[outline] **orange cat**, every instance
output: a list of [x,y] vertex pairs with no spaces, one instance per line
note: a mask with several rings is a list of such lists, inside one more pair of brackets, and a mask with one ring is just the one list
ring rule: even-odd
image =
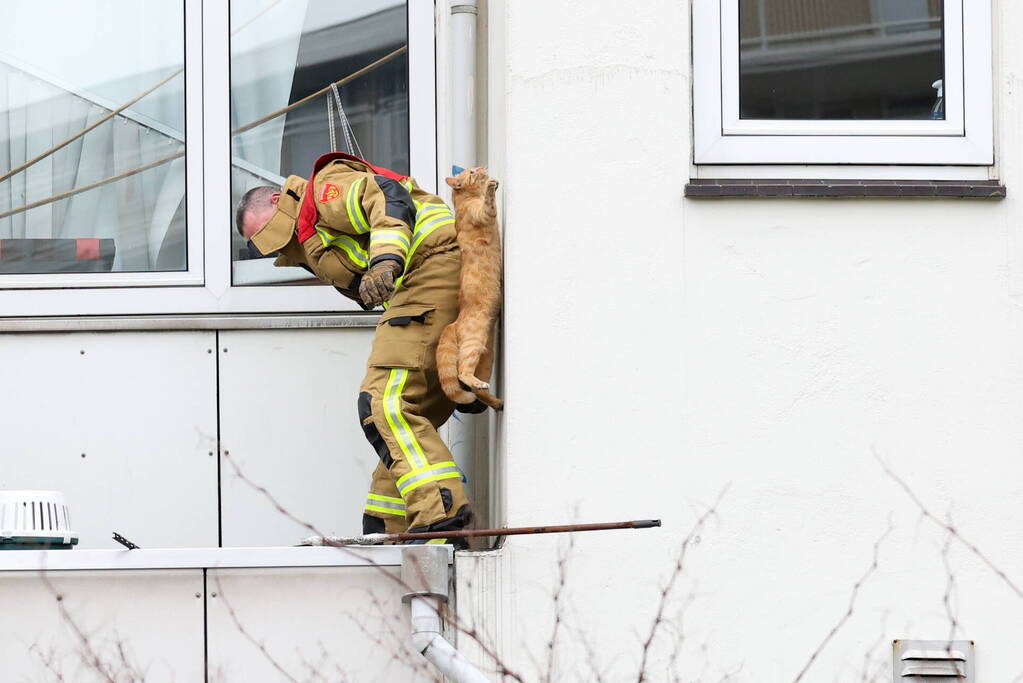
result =
[[495,326],[501,303],[501,249],[495,200],[498,181],[489,177],[484,168],[471,168],[445,180],[451,188],[456,220],[455,226],[461,254],[461,267],[458,318],[443,330],[437,349],[437,360],[440,383],[446,395],[458,404],[471,404],[477,399],[496,410],[503,409],[503,402],[490,392],[489,380],[492,375]]

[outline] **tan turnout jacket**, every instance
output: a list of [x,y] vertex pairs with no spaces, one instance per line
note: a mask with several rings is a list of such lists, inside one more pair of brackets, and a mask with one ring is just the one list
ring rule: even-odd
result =
[[457,247],[451,212],[442,199],[421,189],[412,178],[401,176],[348,155],[336,153],[319,158],[309,182],[298,176],[289,176],[282,189],[276,212],[264,227],[252,237],[253,244],[264,254],[279,252],[275,266],[306,266],[320,279],[332,284],[347,296],[361,302],[358,295],[359,278],[369,267],[384,259],[396,260],[406,274],[429,254]]

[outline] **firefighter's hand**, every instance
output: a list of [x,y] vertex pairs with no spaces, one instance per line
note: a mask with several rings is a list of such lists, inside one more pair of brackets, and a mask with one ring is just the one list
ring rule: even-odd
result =
[[390,259],[380,261],[374,265],[363,275],[359,288],[359,293],[363,302],[370,307],[374,307],[386,301],[393,294],[395,279],[400,274],[401,266],[397,261]]

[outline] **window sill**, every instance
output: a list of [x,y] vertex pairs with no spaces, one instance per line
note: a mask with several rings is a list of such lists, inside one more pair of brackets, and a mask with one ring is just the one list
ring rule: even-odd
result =
[[1006,197],[1006,187],[998,180],[849,180],[761,179],[729,179],[693,178],[685,187],[685,196],[691,198],[761,198],[784,197],[833,198],[866,197],[908,197],[1001,199]]

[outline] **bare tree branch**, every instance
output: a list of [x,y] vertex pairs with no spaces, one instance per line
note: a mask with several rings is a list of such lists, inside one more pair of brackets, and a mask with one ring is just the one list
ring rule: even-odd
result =
[[979,559],[1005,583],[1018,597],[1023,598],[1023,590],[1009,578],[1007,574],[997,566],[974,544],[961,535],[956,528],[947,522],[943,522],[930,511],[902,478],[897,475],[885,462],[874,447],[874,456],[889,477],[898,484],[917,506],[924,517],[947,532]]
[[586,654],[585,662],[589,670],[590,678],[588,679],[594,683],[605,683],[606,670],[601,670],[598,666],[598,656],[595,649],[589,639],[587,635],[582,629],[569,627],[565,627],[572,630],[582,646]]
[[107,683],[117,683],[112,671],[95,650],[88,636],[68,611],[64,602],[64,597],[56,588],[50,580],[45,571],[40,571],[40,577],[43,584],[51,594],[55,598],[61,618],[72,630],[79,642],[80,649],[79,654],[83,662],[98,674]]
[[[956,577],[950,563],[950,551],[953,538],[952,534],[946,532],[946,536],[942,548],[942,561],[947,577],[945,590],[943,596],[943,603],[949,623],[949,634],[947,639],[950,647],[959,629],[959,623],[952,605],[956,582]],[[949,523],[951,526],[951,517],[949,517]]]
[[54,676],[55,680],[61,683],[65,680],[62,672],[55,662],[56,656],[52,648],[47,652],[43,652],[39,645],[34,643],[28,648],[30,652],[34,652],[39,658],[48,671]]
[[250,643],[256,647],[267,661],[286,679],[292,683],[299,683],[298,679],[291,675],[269,652],[263,643],[255,639],[243,625],[239,619],[235,610],[227,599],[222,587],[219,575],[214,575],[218,597],[222,600],[225,607],[235,626],[238,630]]
[[716,508],[731,485],[726,485],[709,509],[701,515],[682,542],[673,572],[662,589],[657,611],[648,635],[643,644],[640,667],[637,682],[642,683],[647,680],[646,671],[651,647],[658,632],[664,623],[665,619],[664,615],[668,605],[669,598],[677,581],[681,578],[684,572],[687,553],[690,546],[697,539],[708,519],[716,514]]
[[795,678],[794,683],[801,681],[810,667],[834,636],[853,615],[858,594],[862,586],[878,568],[878,562],[880,546],[894,528],[890,516],[885,532],[875,541],[873,548],[873,555],[871,565],[858,581],[854,584],[846,611],[836,624],[832,628],[814,652],[810,656],[803,668]]
[[563,606],[563,601],[567,580],[567,563],[574,549],[575,537],[569,534],[566,547],[562,547],[559,551],[558,564],[558,580],[552,595],[554,611],[554,617],[551,636],[547,645],[547,659],[546,674],[543,680],[547,683],[553,683],[554,679],[556,652],[560,627],[564,619]]
[[860,679],[860,683],[873,683],[877,675],[877,668],[888,665],[889,657],[882,657],[880,665],[874,662],[875,654],[876,650],[884,645],[888,638],[887,620],[890,614],[890,610],[885,610],[881,616],[880,635],[864,653]]

